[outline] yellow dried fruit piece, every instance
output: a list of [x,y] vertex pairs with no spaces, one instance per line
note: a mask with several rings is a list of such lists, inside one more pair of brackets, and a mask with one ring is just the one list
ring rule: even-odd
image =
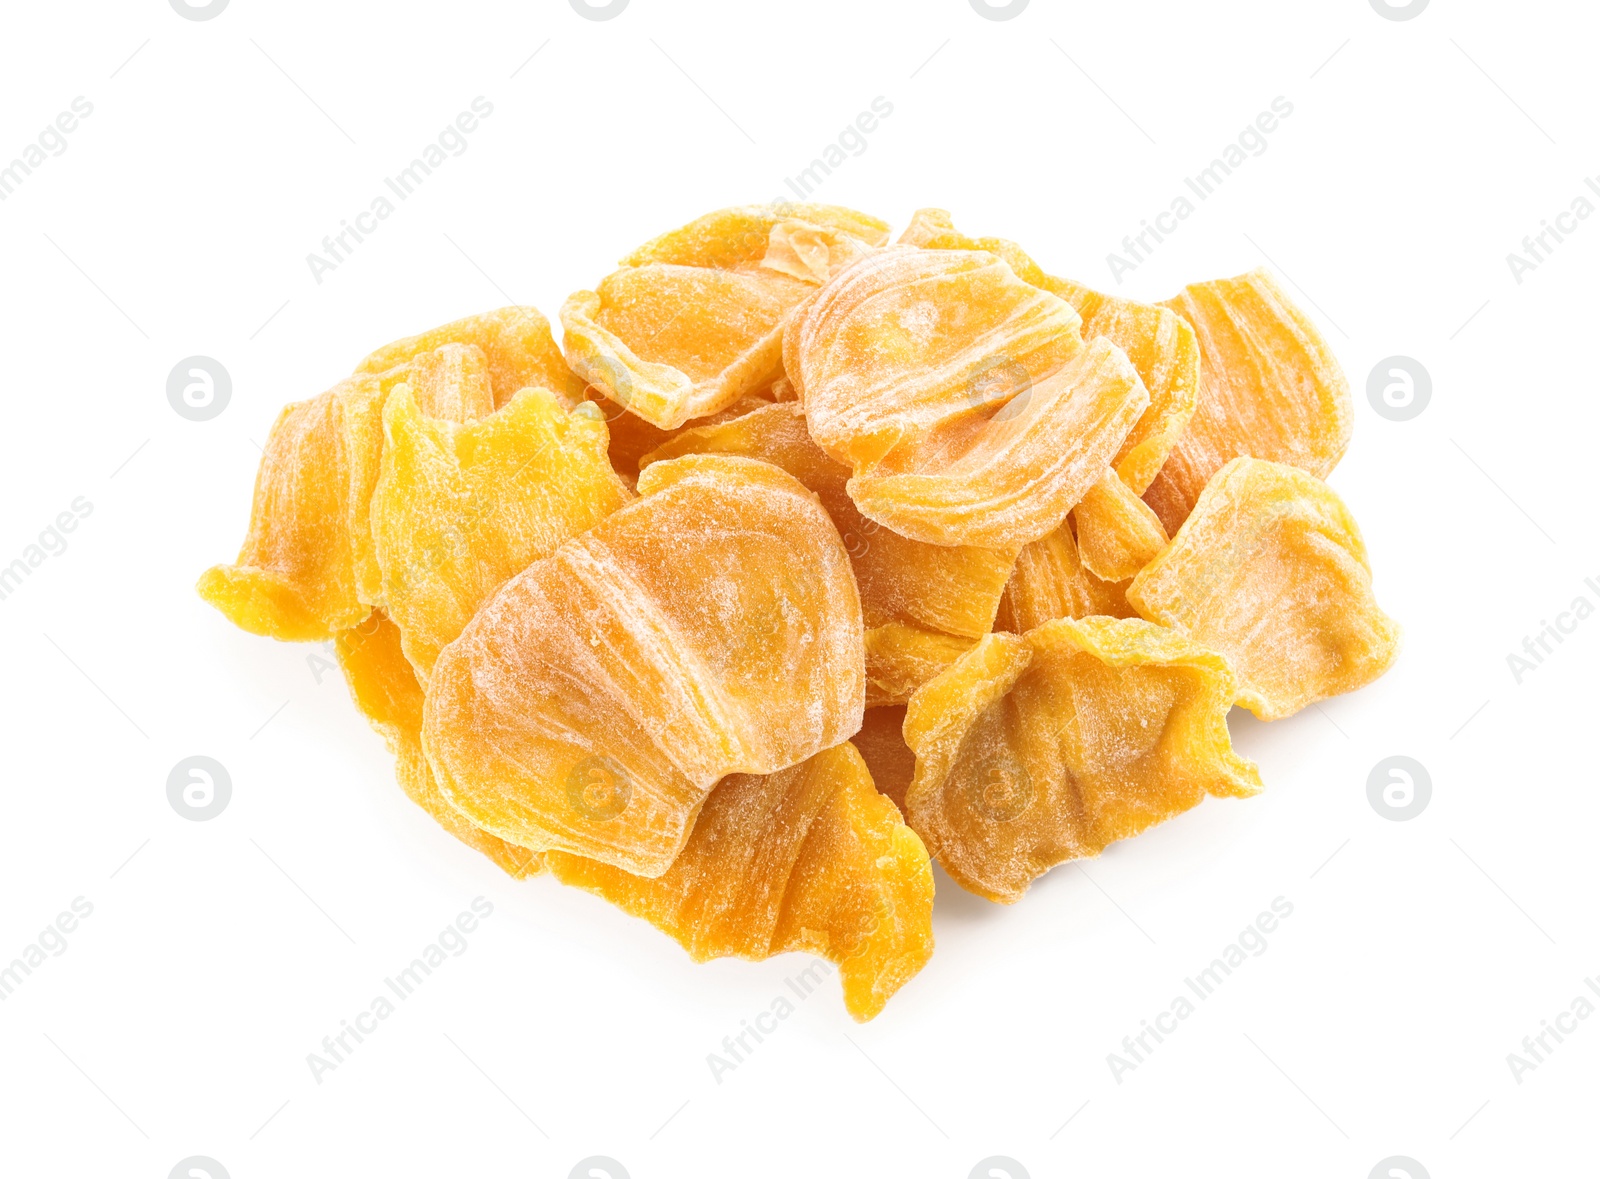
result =
[[691,836],[670,868],[653,880],[558,850],[546,855],[556,879],[596,894],[667,932],[698,961],[724,957],[762,960],[787,951],[805,951],[838,964],[846,1008],[857,1021],[871,1020],[932,955],[933,878],[927,852],[887,799],[878,793],[859,753],[846,741],[798,765],[769,775],[733,775],[723,780],[707,797]]
[[606,420],[610,434],[608,450],[614,470],[631,487],[636,481],[641,468],[640,460],[684,432],[730,420],[780,400],[774,393],[774,386],[748,395],[718,413],[690,420],[676,429],[663,429],[616,405],[591,387],[587,394]]
[[582,399],[584,382],[570,370],[544,316],[533,307],[511,306],[488,313],[467,317],[412,337],[399,340],[369,354],[356,368],[357,373],[381,373],[447,344],[476,345],[484,355],[496,408],[505,405],[515,393],[526,387],[547,388],[569,408]]
[[916,774],[906,796],[906,818],[941,865],[967,890],[1006,904],[1019,900],[1031,881],[1060,862],[1097,854],[1111,842],[1132,836],[1211,797],[1244,797],[1262,789],[1255,766],[1234,753],[1225,721],[1236,686],[1226,660],[1176,632],[1143,621],[1097,618],[1052,621],[1021,636],[995,633],[918,691],[908,706],[903,735],[916,757]]
[[366,516],[381,454],[380,414],[383,392],[377,375],[350,378],[315,398],[286,406],[272,426],[258,472],[248,531],[235,564],[209,568],[197,583],[198,594],[245,631],[288,641],[320,641],[363,620],[377,595]]
[[975,638],[988,632],[1014,560],[1013,552],[970,546],[936,546],[903,537],[862,516],[847,491],[849,469],[833,460],[812,441],[798,404],[788,402],[759,407],[741,416],[680,432],[642,460],[644,464],[692,453],[741,455],[778,465],[815,493],[836,526],[851,557],[867,628],[898,622]]
[[568,298],[561,311],[569,365],[612,401],[662,429],[674,429],[692,418],[713,414],[774,380],[781,372],[781,329],[790,311],[813,286],[770,269],[750,272],[653,263],[619,270],[602,281],[597,291],[578,291]]
[[1235,457],[1252,457],[1296,466],[1321,479],[1330,473],[1348,446],[1353,420],[1350,392],[1338,360],[1318,329],[1265,270],[1258,270],[1238,277],[1191,285],[1165,304],[1186,318],[1196,331],[1201,353],[1200,395],[1195,413],[1156,478],[1143,493],[1170,533],[1176,532],[1212,476]]
[[1069,523],[1065,523],[1052,534],[1023,548],[997,611],[995,630],[1022,634],[1057,618],[1082,618],[1091,616],[1132,617],[1136,614],[1124,599],[1124,584],[1104,581],[1085,570]]
[[903,813],[906,793],[914,775],[915,759],[901,732],[907,710],[904,704],[867,708],[860,731],[851,740],[866,763],[878,792],[891,800]]
[[495,402],[488,360],[482,349],[475,345],[447,344],[418,355],[408,363],[409,373],[405,380],[421,412],[429,417],[464,423],[486,416],[495,410]]
[[661,876],[681,849],[707,792],[727,773],[776,773],[844,740],[859,728],[865,693],[861,614],[849,560],[830,520],[803,485],[769,463],[722,456],[693,456],[650,465],[638,481],[642,496],[511,579],[440,654],[429,681],[423,741],[445,797],[479,826],[519,846],[565,850],[649,877]]
[[1247,457],[1228,462],[1211,480],[1172,543],[1133,580],[1126,596],[1143,617],[1178,630],[1227,657],[1239,679],[1238,702],[1265,721],[1287,717],[1313,702],[1363,686],[1386,671],[1398,654],[1399,628],[1375,603],[1365,548],[1357,524],[1333,489],[1298,468]]
[[721,269],[747,269],[761,264],[769,255],[774,230],[787,223],[797,222],[858,240],[866,246],[879,247],[888,242],[889,226],[884,221],[842,207],[812,204],[775,204],[764,206],[745,206],[718,210],[649,241],[622,260],[622,265],[636,267],[653,263]]
[[946,210],[921,209],[899,241],[932,249],[980,249],[1001,256],[1021,279],[1066,300],[1081,316],[1080,334],[1085,341],[1103,338],[1125,351],[1146,389],[1150,402],[1124,440],[1112,465],[1132,490],[1141,494],[1155,477],[1196,407],[1200,364],[1199,349],[1193,328],[1180,316],[1168,308],[1099,293],[1073,281],[1048,275],[1016,243],[1000,238],[968,238],[955,230]]
[[1085,569],[1103,581],[1118,582],[1131,578],[1161,551],[1169,541],[1158,517],[1114,471],[1108,470],[1073,510],[1072,516],[1080,558]]
[[848,490],[863,514],[903,535],[935,544],[1011,548],[1038,539],[1057,526],[1109,462],[1149,400],[1127,357],[1103,340],[1084,347],[1077,336],[1077,315],[1065,302],[1024,282],[997,256],[982,251],[937,251],[897,247],[857,262],[834,277],[791,322],[785,337],[785,370],[800,392],[812,436],[830,455],[853,466]]
[[374,611],[364,622],[335,636],[336,656],[357,705],[396,756],[396,777],[407,795],[453,837],[484,854],[515,879],[537,874],[544,869],[540,854],[502,841],[474,826],[442,798],[423,754],[420,739],[424,694],[400,645],[400,630],[380,611]]
[[422,415],[408,388],[396,388],[385,407],[382,471],[372,498],[371,523],[386,609],[402,633],[404,650],[425,684],[439,651],[460,633],[480,607],[511,577],[622,506],[630,496],[607,459],[607,429],[594,405],[585,404],[569,413],[548,389],[524,389],[501,409],[477,421],[462,425]]
[[975,644],[975,638],[957,636],[898,623],[890,623],[867,630],[865,634],[867,708],[906,703],[918,688],[946,668]]

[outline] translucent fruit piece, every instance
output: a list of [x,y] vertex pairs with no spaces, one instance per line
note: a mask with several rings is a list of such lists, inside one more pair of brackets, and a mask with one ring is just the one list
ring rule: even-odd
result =
[[430,352],[421,353],[409,362],[406,381],[421,412],[426,416],[454,422],[470,422],[494,412],[495,403],[487,356],[477,345],[446,344]]
[[865,713],[861,730],[851,739],[866,763],[878,792],[891,800],[903,813],[906,793],[914,775],[915,759],[903,736],[902,730],[906,712],[904,704],[879,707],[869,707]]
[[1349,387],[1333,351],[1310,320],[1265,270],[1258,270],[1239,277],[1192,285],[1166,304],[1186,318],[1196,331],[1201,353],[1200,395],[1195,413],[1145,497],[1171,533],[1177,530],[1213,474],[1235,457],[1253,457],[1296,466],[1322,479],[1330,473],[1348,445],[1353,417]]
[[394,390],[382,415],[385,434],[382,472],[372,499],[371,524],[387,611],[401,630],[405,652],[425,683],[439,651],[460,633],[481,605],[513,575],[622,506],[629,496],[606,457],[607,429],[594,405],[583,405],[569,414],[549,390],[525,389],[494,414],[464,425],[423,416],[408,388]]
[[964,888],[1005,904],[1019,899],[1031,881],[1057,863],[1085,857],[1194,806],[1207,795],[1243,797],[1261,790],[1256,768],[1233,751],[1225,721],[1236,687],[1226,660],[1176,632],[1138,620],[1092,619],[1051,621],[1023,636],[994,633],[914,696],[908,706],[903,735],[916,757],[916,774],[906,796],[906,818],[944,868]]
[[371,353],[357,366],[356,373],[380,373],[447,344],[475,345],[484,353],[496,408],[505,405],[515,393],[526,387],[547,388],[569,407],[581,400],[585,383],[569,369],[544,316],[533,307],[513,306],[461,319],[415,336],[396,341]]
[[1095,340],[1057,371],[1037,382],[988,420],[970,419],[923,445],[890,453],[884,461],[857,473],[847,487],[862,512],[900,533],[935,544],[965,544],[1001,548],[1029,543],[1051,532],[1092,487],[1148,400],[1136,372],[1121,351],[1103,340]]
[[630,487],[637,481],[641,459],[686,431],[727,421],[768,405],[780,399],[770,387],[745,396],[721,411],[703,418],[691,419],[676,429],[663,429],[616,405],[591,387],[587,394],[605,418],[610,434],[608,450],[614,470]]
[[1134,617],[1136,612],[1126,603],[1123,585],[1104,581],[1084,569],[1070,525],[1065,523],[1048,536],[1022,548],[997,612],[995,630],[1022,634],[1057,618],[1082,618],[1091,616]]
[[457,840],[483,853],[515,879],[537,874],[544,868],[538,853],[507,843],[475,827],[443,799],[423,755],[420,739],[424,694],[401,648],[399,631],[381,611],[374,611],[363,623],[336,636],[336,656],[357,705],[397,757],[396,776],[406,794]]
[[1004,258],[1020,279],[1065,299],[1080,315],[1083,340],[1103,338],[1125,351],[1146,389],[1150,401],[1120,447],[1113,465],[1130,488],[1141,494],[1155,477],[1195,410],[1200,366],[1199,349],[1193,328],[1171,309],[1096,292],[1077,283],[1046,274],[1018,244],[1001,238],[969,238],[955,230],[946,211],[938,209],[919,209],[899,241],[930,249],[984,249]]
[[258,471],[249,528],[235,564],[208,568],[197,585],[199,595],[245,631],[288,641],[319,641],[364,620],[375,597],[365,514],[378,471],[382,393],[378,376],[352,377],[317,397],[285,407],[271,430]]
[[1097,577],[1110,582],[1124,581],[1132,577],[1165,547],[1169,539],[1158,517],[1114,471],[1108,470],[1073,510],[1072,515],[1080,557],[1084,568]]
[[781,330],[788,313],[814,286],[771,269],[739,271],[653,263],[619,270],[601,282],[597,291],[576,291],[562,307],[561,318],[566,334],[567,360],[573,369],[612,401],[658,427],[671,430],[691,418],[712,414],[773,381],[781,372]]
[[623,266],[643,266],[652,263],[725,269],[745,268],[760,264],[769,254],[774,229],[787,222],[798,222],[851,237],[873,248],[887,243],[889,228],[886,222],[842,207],[810,204],[775,204],[729,208],[717,211],[657,237],[622,260]]
[[762,960],[787,951],[807,951],[839,965],[846,1009],[858,1021],[870,1020],[931,957],[933,880],[926,849],[901,820],[892,803],[878,793],[859,753],[846,741],[796,766],[766,776],[738,774],[726,778],[708,795],[691,835],[673,865],[653,880],[557,850],[547,854],[549,866],[559,880],[597,894],[670,934],[698,961],[722,957]]
[[1340,498],[1325,484],[1295,467],[1242,457],[1229,463],[1214,476],[1171,544],[1132,581],[1127,598],[1143,617],[1174,628],[1226,656],[1240,679],[1238,701],[1265,721],[1289,716],[1312,702],[1357,688],[1380,676],[1398,655],[1399,627],[1380,610],[1373,596],[1365,549],[1357,525]]
[[853,466],[849,492],[863,513],[903,535],[936,544],[1016,548],[1054,529],[1109,462],[1149,399],[1126,356],[1103,340],[1084,348],[1077,334],[1078,317],[1065,302],[1020,280],[1006,263],[988,252],[897,248],[859,261],[834,277],[792,321],[785,335],[785,370],[801,394],[812,436],[830,455]]
[[976,639],[956,636],[898,623],[890,623],[867,630],[865,634],[867,707],[906,703],[920,686],[941,672],[974,645]]
[[1013,552],[970,546],[937,546],[902,537],[862,515],[846,490],[850,470],[827,456],[812,440],[798,406],[791,402],[765,406],[719,423],[682,431],[642,460],[647,463],[694,453],[739,455],[766,461],[784,469],[816,494],[844,540],[859,588],[865,625],[870,628],[898,622],[975,638],[988,632],[1014,560]]
[[478,825],[518,845],[566,850],[646,876],[660,876],[680,851],[706,794],[727,773],[774,773],[838,743],[859,728],[865,693],[861,614],[848,557],[831,522],[806,488],[777,467],[745,458],[694,456],[650,465],[638,481],[642,497],[509,580],[439,657],[429,681],[423,741],[445,796]]
[[816,285],[824,283],[831,275],[870,251],[871,247],[848,234],[818,227],[803,221],[792,220],[778,223],[770,231],[767,250],[761,262],[764,267]]

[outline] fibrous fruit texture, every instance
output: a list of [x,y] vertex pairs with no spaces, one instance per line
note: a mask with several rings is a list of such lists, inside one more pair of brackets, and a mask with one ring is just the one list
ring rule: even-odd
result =
[[559,347],[542,313],[520,306],[473,315],[379,348],[321,395],[285,407],[267,437],[240,555],[202,574],[199,594],[241,628],[281,640],[330,642],[357,707],[389,746],[401,790],[449,834],[511,876],[577,887],[651,923],[700,960],[804,952],[836,964],[848,1014],[872,1019],[932,956],[933,861],[965,890],[1010,904],[1054,864],[1091,856],[1214,797],[1245,798],[1262,789],[1256,767],[1234,750],[1227,719],[1235,703],[1270,721],[1372,681],[1397,658],[1399,629],[1377,606],[1362,534],[1326,479],[1350,442],[1351,400],[1336,357],[1313,323],[1265,272],[1196,284],[1163,305],[1105,294],[1049,273],[1012,240],[962,235],[942,209],[920,209],[892,246],[888,223],[841,207],[807,204],[724,208],[650,240],[562,307]]

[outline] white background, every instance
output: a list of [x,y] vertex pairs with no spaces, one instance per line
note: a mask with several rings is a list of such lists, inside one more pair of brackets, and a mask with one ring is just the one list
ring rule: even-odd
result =
[[[1103,4],[1034,0],[1015,20],[982,20],[966,1],[754,3],[635,0],[613,21],[582,20],[564,0],[421,5],[235,1],[213,21],[182,20],[165,0],[9,6],[0,81],[0,162],[83,95],[95,110],[0,207],[5,430],[0,431],[0,565],[82,495],[94,511],[0,608],[6,772],[0,843],[0,960],[10,960],[79,895],[94,912],[0,1007],[0,1174],[163,1177],[186,1155],[214,1157],[236,1179],[362,1175],[565,1175],[584,1156],[607,1155],[633,1176],[966,1175],[985,1156],[1009,1156],[1031,1174],[1364,1177],[1387,1155],[1415,1158],[1433,1178],[1563,1173],[1592,1165],[1600,1019],[1591,1019],[1518,1084],[1505,1059],[1600,974],[1595,908],[1597,618],[1516,684],[1505,657],[1600,576],[1595,513],[1597,217],[1517,284],[1505,257],[1600,175],[1592,5],[1437,0],[1414,21],[1383,20],[1366,1]],[[1257,800],[1212,801],[1086,866],[1056,869],[1011,909],[980,902],[939,876],[934,960],[869,1026],[850,1022],[831,979],[720,1085],[705,1063],[807,960],[697,965],[660,932],[546,878],[516,884],[435,828],[394,786],[388,756],[316,649],[239,633],[192,592],[199,571],[237,552],[261,443],[282,404],[318,393],[386,340],[513,300],[554,312],[639,242],[715,207],[770,199],[878,95],[894,112],[814,195],[903,223],[920,204],[948,207],[963,231],[1016,238],[1051,271],[1154,300],[1196,281],[1272,264],[1342,357],[1357,399],[1354,442],[1332,480],[1365,527],[1380,601],[1406,628],[1404,655],[1380,683],[1268,727],[1236,713],[1234,739],[1269,785]],[[394,1017],[318,1085],[304,1059],[478,895],[495,913]],[[1279,95],[1295,112],[1215,195],[1118,288],[1105,258]],[[480,94],[495,110],[450,161],[319,286],[304,259]],[[1294,914],[1148,1061],[1116,1083],[1105,1059],[1279,895]],[[217,757],[232,774],[232,803],[212,822],[186,822],[167,804],[167,772],[192,753]],[[1392,353],[1416,357],[1433,375],[1433,401],[1414,421],[1386,421],[1367,404],[1366,374]],[[191,423],[167,405],[167,372],[197,352],[224,363],[235,390],[219,418]],[[1389,822],[1367,803],[1367,773],[1391,753],[1423,762],[1434,794],[1418,819]]]

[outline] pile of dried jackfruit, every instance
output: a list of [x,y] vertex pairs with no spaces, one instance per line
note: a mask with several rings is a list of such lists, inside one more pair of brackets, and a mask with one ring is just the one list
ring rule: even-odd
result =
[[536,310],[511,306],[382,347],[327,393],[284,409],[264,450],[247,537],[236,563],[207,570],[199,593],[244,630],[290,641],[333,640],[356,701],[396,753],[400,785],[446,829],[518,878],[546,871],[657,924],[699,959],[806,951],[838,963],[849,1013],[869,1019],[931,956],[932,855],[964,889],[1012,903],[1050,866],[1096,853],[1212,796],[1245,797],[1262,789],[1256,767],[1232,750],[1226,716],[1235,703],[1270,721],[1375,679],[1396,657],[1398,628],[1377,606],[1358,526],[1324,479],[1347,447],[1353,411],[1341,368],[1315,328],[1265,272],[1195,285],[1161,306],[1104,295],[1046,273],[1013,242],[962,236],[942,210],[921,210],[894,245],[885,222],[834,206],[724,209],[649,242],[563,306],[564,353]]

